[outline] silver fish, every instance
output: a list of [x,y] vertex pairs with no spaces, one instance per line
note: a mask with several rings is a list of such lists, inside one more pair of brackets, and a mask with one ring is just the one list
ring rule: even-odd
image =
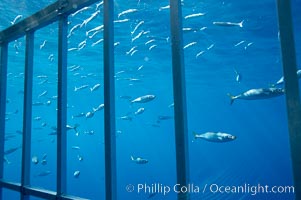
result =
[[144,103],[154,100],[156,96],[154,95],[143,95],[145,96],[141,96],[131,101],[131,103]]
[[131,160],[136,163],[139,164],[147,164],[148,162],[148,160],[143,158],[137,157],[138,158],[133,158],[135,157],[131,156]]
[[220,143],[223,142],[227,142],[232,141],[236,139],[236,136],[231,135],[231,134],[219,132],[215,133],[216,132],[207,132],[202,134],[198,134],[195,132],[193,133],[196,140],[198,138],[202,139],[212,142],[216,142]]
[[225,26],[237,26],[241,28],[243,27],[243,24],[244,20],[242,20],[242,21],[238,23],[232,22],[213,22],[214,25]]
[[230,97],[230,104],[233,104],[234,100],[237,99],[251,100],[264,99],[275,97],[282,95],[285,93],[284,89],[280,88],[261,88],[257,89],[251,89],[238,95],[234,96],[233,96],[230,94],[227,95]]

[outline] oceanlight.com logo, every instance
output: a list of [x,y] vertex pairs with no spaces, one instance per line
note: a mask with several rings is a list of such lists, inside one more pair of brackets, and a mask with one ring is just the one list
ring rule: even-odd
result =
[[[238,186],[232,186],[226,185],[228,186],[223,185],[213,184],[209,185],[209,191],[212,193],[219,193],[224,194],[222,193],[231,194],[247,194],[254,195],[262,193],[261,194],[267,193],[265,194],[287,194],[294,193],[294,186],[273,186],[257,184],[258,185],[252,185],[245,183],[245,184]],[[206,183],[204,190],[205,192],[208,186]]]
[[136,184],[138,185],[129,184],[125,187],[126,191],[131,193],[134,192],[138,194],[144,194],[155,195],[159,194],[164,196],[170,193],[185,194],[203,194],[207,193],[220,194],[248,194],[253,196],[259,194],[294,194],[294,186],[272,186],[259,184],[255,185],[251,185],[246,183],[241,185],[222,185],[213,183],[211,184],[206,184],[202,186],[191,183],[192,184],[182,185],[179,184],[169,185],[158,183],[151,183],[153,184],[144,183],[142,184]]

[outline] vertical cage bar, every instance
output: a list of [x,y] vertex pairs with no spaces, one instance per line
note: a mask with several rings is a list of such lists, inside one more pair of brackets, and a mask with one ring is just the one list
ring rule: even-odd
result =
[[[188,145],[187,130],[186,107],[186,97],[185,78],[184,59],[183,55],[182,34],[182,24],[181,1],[179,0],[170,0],[171,39],[172,55],[173,82],[174,104],[175,126],[175,134],[176,156],[177,183],[181,185],[187,185],[188,171]],[[182,193],[178,193],[178,199],[189,199],[188,195]]]
[[104,0],[104,87],[104,102],[105,106],[104,111],[104,122],[105,130],[104,134],[105,148],[105,174],[106,200],[116,200],[116,149],[115,126],[115,94],[114,71],[114,28],[113,26],[114,0]]
[[58,46],[58,101],[57,106],[58,110],[57,115],[57,193],[59,197],[66,192],[66,170],[67,168],[66,163],[67,157],[66,153],[67,139],[66,133],[67,107],[67,27],[68,29],[67,20],[67,16],[61,16],[59,20],[59,30],[58,35],[59,33]]
[[[4,169],[4,162],[2,161],[4,157],[5,135],[5,121],[6,103],[6,99],[7,79],[7,70],[8,44],[6,43],[2,43],[0,47],[0,154],[1,158],[0,169],[0,179],[4,178],[3,177]],[[0,187],[0,198],[2,198],[2,187]]]
[[291,0],[277,0],[278,18],[280,37],[282,57],[283,68],[285,84],[286,98],[288,118],[288,125],[289,131],[292,162],[294,181],[295,195],[296,199],[301,199],[301,158],[300,154],[301,150],[301,113],[300,98],[298,80],[296,72],[297,70],[295,48],[293,30],[291,8]]
[[[24,88],[24,101],[23,106],[24,104],[23,121],[23,126],[22,149],[22,160],[21,187],[30,185],[30,166],[31,144],[31,127],[32,121],[31,123],[32,115],[32,97],[33,75],[33,68],[34,46],[34,33],[29,31],[26,35],[26,42],[25,65]],[[21,200],[30,198],[21,193]]]

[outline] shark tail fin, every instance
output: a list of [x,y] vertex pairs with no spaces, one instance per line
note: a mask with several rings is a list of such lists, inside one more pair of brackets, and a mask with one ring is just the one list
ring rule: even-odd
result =
[[234,96],[229,93],[227,94],[230,98],[230,105],[232,105],[235,99],[235,96]]

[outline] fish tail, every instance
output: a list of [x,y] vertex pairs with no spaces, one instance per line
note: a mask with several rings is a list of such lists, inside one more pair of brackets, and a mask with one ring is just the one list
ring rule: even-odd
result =
[[133,156],[131,156],[131,160],[134,161],[135,160]]
[[235,96],[234,96],[229,93],[227,94],[230,98],[230,105],[232,105],[235,99]]
[[193,131],[194,139],[195,139],[199,138],[197,137],[197,133]]
[[244,20],[243,20],[239,23],[239,27],[241,27],[242,29],[243,25]]

